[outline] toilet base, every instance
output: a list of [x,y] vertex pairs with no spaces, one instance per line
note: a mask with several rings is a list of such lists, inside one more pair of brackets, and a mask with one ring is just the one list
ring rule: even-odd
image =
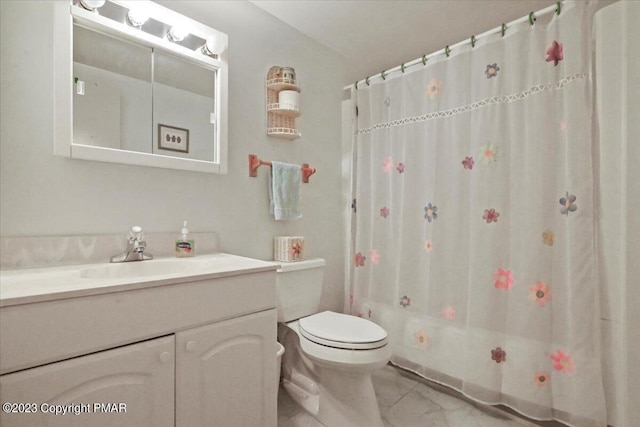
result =
[[[366,367],[314,359],[305,354],[300,344],[300,337],[296,330],[297,325],[281,325],[279,327],[279,340],[285,347],[282,370],[283,374],[283,386],[292,399],[315,418],[328,427],[360,426],[365,427],[382,427],[383,425],[371,377],[372,373],[381,368],[387,363],[389,357],[383,357],[376,363],[367,364]],[[385,355],[390,355],[384,350]]]

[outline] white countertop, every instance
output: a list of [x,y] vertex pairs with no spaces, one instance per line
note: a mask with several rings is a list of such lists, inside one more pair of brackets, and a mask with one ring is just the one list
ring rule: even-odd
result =
[[194,268],[180,273],[168,273],[148,274],[143,276],[109,277],[90,277],[93,271],[103,269],[107,266],[116,264],[103,263],[0,271],[0,307],[4,307],[17,305],[118,292],[211,279],[249,273],[273,271],[280,267],[279,263],[259,260],[222,253],[197,256],[191,258],[158,258],[153,260],[133,262],[134,263],[145,263],[145,267],[152,267],[156,261],[158,266],[184,262],[187,267],[191,262]]

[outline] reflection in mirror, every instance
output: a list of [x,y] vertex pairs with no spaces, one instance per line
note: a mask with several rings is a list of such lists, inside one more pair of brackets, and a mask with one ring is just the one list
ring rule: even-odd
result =
[[73,73],[75,82],[73,100],[73,144],[79,144],[150,153],[151,147],[152,129],[150,125],[152,121],[152,48],[137,45],[74,25],[73,34]]
[[216,131],[215,114],[215,71],[201,67],[172,55],[154,50],[153,111],[153,153],[207,161],[216,161],[215,148],[218,144],[215,140]]

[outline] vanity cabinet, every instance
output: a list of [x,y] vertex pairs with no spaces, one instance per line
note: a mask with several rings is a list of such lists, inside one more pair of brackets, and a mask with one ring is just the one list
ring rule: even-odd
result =
[[[276,356],[275,264],[217,253],[212,260],[212,272],[195,277],[151,280],[147,283],[132,282],[119,287],[87,289],[68,297],[36,302],[29,300],[23,304],[3,303],[0,308],[0,401],[37,404],[37,414],[9,414],[0,412],[0,426],[5,427],[75,426],[110,427],[202,427],[206,426],[235,427],[277,427]],[[42,414],[42,404],[85,404],[91,404],[91,413],[64,415]],[[93,403],[112,405],[95,412]],[[120,402],[126,404],[126,412],[118,412]]]
[[270,420],[276,420],[276,407],[272,401],[274,386],[277,382],[275,359],[276,348],[274,330],[277,319],[274,310],[180,332],[176,334],[176,427],[220,426],[249,427],[272,425]]
[[59,427],[112,426],[151,427],[172,427],[174,423],[174,336],[169,336],[119,348],[5,375],[0,377],[0,394],[3,405],[6,402],[27,404],[27,413],[21,408],[15,407],[16,413],[0,412],[0,425],[8,427],[32,427],[36,426]]
[[[3,402],[34,403],[29,410],[36,413],[0,413],[0,425],[8,427],[83,427],[89,425],[99,427],[174,427],[229,426],[238,427],[275,426],[276,408],[273,399],[273,387],[276,383],[275,348],[275,309],[176,333],[172,335],[22,371],[0,377],[0,393]],[[65,410],[66,415],[47,412]]]

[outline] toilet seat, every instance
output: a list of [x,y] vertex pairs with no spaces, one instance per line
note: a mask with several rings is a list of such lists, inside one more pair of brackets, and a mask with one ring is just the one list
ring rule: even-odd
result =
[[370,350],[379,348],[385,346],[388,340],[386,331],[376,324],[368,320],[362,318],[328,311],[299,319],[299,331],[303,337],[315,343],[320,345],[342,349],[357,350]]

